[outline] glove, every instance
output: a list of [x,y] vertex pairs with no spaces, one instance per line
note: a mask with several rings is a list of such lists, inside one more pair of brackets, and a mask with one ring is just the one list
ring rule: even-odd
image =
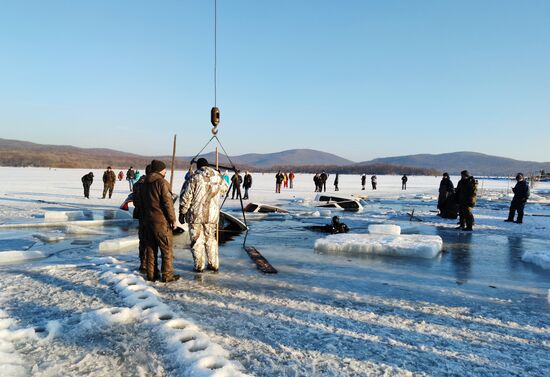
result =
[[179,216],[179,221],[181,224],[185,224],[186,222],[185,218],[185,214],[184,213],[180,213]]

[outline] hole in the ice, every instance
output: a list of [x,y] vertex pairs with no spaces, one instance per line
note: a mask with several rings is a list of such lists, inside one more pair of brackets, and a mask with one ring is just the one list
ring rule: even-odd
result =
[[128,286],[132,286],[136,285],[136,282],[128,282],[127,284]]
[[41,326],[38,326],[34,328],[35,333],[43,333],[47,330],[45,328]]
[[207,366],[208,369],[213,370],[220,369],[224,367],[225,366],[223,362],[217,362]]
[[203,345],[201,346],[195,345],[189,349],[189,352],[197,352],[206,350],[208,347],[207,345]]
[[150,309],[155,307],[157,305],[151,304],[150,304],[143,306],[143,308],[141,309],[145,310]]
[[172,319],[173,317],[173,315],[171,314],[164,314],[160,316],[159,315],[159,319],[163,321]]
[[112,310],[111,308],[111,314],[117,314],[121,312],[121,309],[117,308],[113,308]]
[[196,340],[196,337],[191,335],[192,336],[187,336],[180,338],[180,342],[182,343],[186,343],[193,340]]
[[150,296],[144,295],[140,295],[136,297],[141,300],[146,299]]

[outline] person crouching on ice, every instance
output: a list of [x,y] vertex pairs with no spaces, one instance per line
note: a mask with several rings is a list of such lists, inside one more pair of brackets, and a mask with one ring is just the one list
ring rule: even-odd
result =
[[188,187],[180,196],[179,219],[181,223],[188,222],[191,240],[192,253],[194,262],[194,271],[201,272],[206,268],[213,271],[219,270],[218,243],[216,237],[216,232],[219,220],[219,214],[220,210],[219,197],[224,195],[228,192],[229,187],[219,172],[208,166],[208,161],[204,158],[199,158],[196,164],[197,169],[190,179]]

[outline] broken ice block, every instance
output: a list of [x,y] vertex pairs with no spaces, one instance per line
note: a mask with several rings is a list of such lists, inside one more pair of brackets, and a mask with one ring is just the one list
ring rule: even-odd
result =
[[401,230],[400,226],[392,224],[372,224],[368,226],[368,230],[370,234],[396,235],[400,235],[401,234]]
[[319,239],[315,242],[314,249],[322,251],[375,254],[397,256],[427,258],[432,258],[436,256],[441,252],[443,246],[443,242],[440,236],[418,235],[400,235],[360,234],[335,234]]
[[99,245],[99,251],[116,251],[129,249],[133,248],[137,248],[139,245],[139,238],[136,236],[131,236],[127,237],[102,241]]

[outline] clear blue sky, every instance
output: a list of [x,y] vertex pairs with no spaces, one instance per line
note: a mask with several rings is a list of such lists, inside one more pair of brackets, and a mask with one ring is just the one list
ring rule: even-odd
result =
[[[550,1],[457,1],[392,1],[218,0],[218,105],[223,112],[219,135],[230,154],[274,152],[294,148],[311,148],[331,152],[356,161],[385,156],[470,150],[520,159],[550,161]],[[178,155],[194,155],[210,137],[209,111],[213,104],[213,0],[144,1],[3,0],[0,15],[0,137],[52,144],[67,144],[85,147],[105,147],[143,154],[170,154],[172,134],[178,134]]]

